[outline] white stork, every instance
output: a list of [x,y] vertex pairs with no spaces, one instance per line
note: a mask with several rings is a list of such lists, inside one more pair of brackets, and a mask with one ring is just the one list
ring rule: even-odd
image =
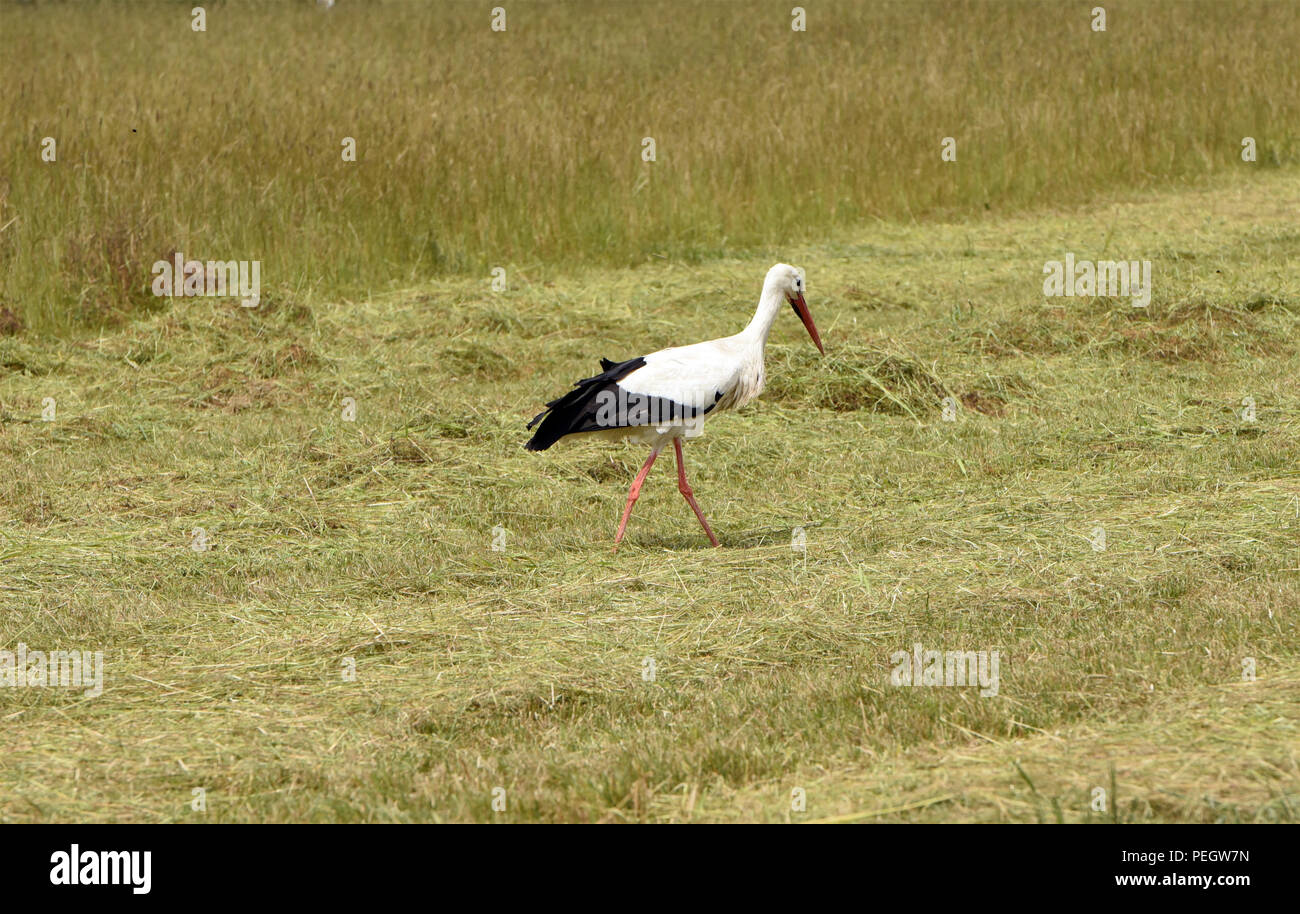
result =
[[778,264],[768,270],[755,314],[744,330],[735,335],[682,347],[672,347],[619,363],[601,358],[602,373],[577,382],[573,390],[551,402],[527,427],[540,426],[524,447],[533,451],[544,450],[563,438],[579,434],[624,439],[651,446],[651,453],[632,484],[614,542],[617,550],[642,485],[659,453],[670,440],[676,451],[679,490],[696,514],[713,546],[719,545],[686,480],[681,441],[701,435],[703,419],[716,412],[741,407],[758,396],[765,386],[764,351],[770,328],[783,303],[789,303],[822,353],[824,349],[804,297],[804,278],[793,266]]

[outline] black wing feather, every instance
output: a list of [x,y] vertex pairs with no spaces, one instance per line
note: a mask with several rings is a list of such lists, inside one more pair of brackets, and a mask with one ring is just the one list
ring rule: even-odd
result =
[[526,426],[531,429],[540,422],[540,426],[525,446],[527,450],[544,451],[565,435],[583,431],[592,431],[601,427],[596,424],[597,399],[601,391],[614,389],[617,381],[646,364],[643,356],[619,363],[601,357],[602,374],[577,381],[573,390],[547,404],[547,408]]

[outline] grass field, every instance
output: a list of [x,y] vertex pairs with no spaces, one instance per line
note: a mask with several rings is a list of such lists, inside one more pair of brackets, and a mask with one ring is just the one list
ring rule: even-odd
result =
[[[1086,204],[1112,193],[1240,171],[1242,138],[1257,140],[1257,171],[1300,163],[1300,4],[1283,2],[1107,2],[1107,31],[1092,32],[1091,5],[1050,2],[831,2],[807,6],[806,32],[792,31],[791,4],[717,2],[509,3],[505,32],[492,31],[491,3],[342,0],[326,13],[309,2],[209,2],[205,33],[191,31],[191,1],[127,0],[111,3],[0,3],[0,304],[37,332],[112,325],[160,305],[148,292],[149,266],[179,250],[199,259],[260,260],[268,293],[294,303],[362,299],[448,275],[485,275],[493,265],[540,274],[560,268],[638,266],[650,260],[703,263],[747,250],[819,243],[863,224]],[[956,164],[940,159],[944,137],[956,141]],[[356,162],[342,161],[343,138],[356,139]],[[56,162],[41,159],[46,137],[56,142]],[[654,163],[641,158],[647,136],[656,142]]]
[[[731,331],[749,319],[770,251],[711,261],[514,274],[506,292],[493,293],[484,277],[437,279],[388,296],[310,304],[183,300],[94,337],[0,336],[0,617],[5,643],[104,651],[107,686],[97,699],[61,689],[0,689],[0,820],[446,820],[1293,821],[1299,818],[1300,394],[1296,393],[1300,174],[1245,167],[1203,189],[1116,196],[1093,206],[925,224],[883,223],[780,254],[803,268],[828,355],[819,357],[792,316],[778,321],[769,350],[769,392],[744,414],[719,417],[687,452],[696,491],[724,545],[711,551],[664,467],[651,476],[619,554],[608,547],[640,450],[587,443],[529,455],[523,422],[603,354],[614,358]],[[1153,302],[1042,298],[1042,264],[1065,254],[1153,260]],[[937,650],[999,650],[1001,693],[889,686],[890,654],[918,642]],[[955,422],[941,418],[944,395],[962,403]],[[206,813],[190,809],[193,789],[207,790]],[[190,549],[196,527],[207,531],[209,550]],[[1090,808],[1095,787],[1108,791],[1105,811]],[[1257,681],[1243,681],[1243,659],[1255,658]],[[791,549],[796,526],[806,530],[806,552]],[[342,420],[343,397],[355,399],[355,422]]]
[[[1300,270],[1300,3],[1108,1],[1105,33],[1090,30],[1090,5],[1023,2],[817,2],[794,33],[788,3],[508,3],[507,31],[491,30],[491,3],[206,3],[207,32],[190,30],[192,2],[0,3],[0,649],[103,651],[105,690],[0,687],[0,821],[898,821],[1293,822],[1300,819]],[[768,391],[686,448],[695,491],[723,545],[711,550],[661,460],[643,492],[620,553],[609,546],[641,449],[585,441],[527,454],[525,422],[602,357],[619,358],[735,332],[751,317],[765,271],[777,260],[802,266],[827,353],[819,356],[792,315],[778,318],[768,352]],[[150,295],[150,265],[179,251],[192,258],[262,262],[262,304]],[[1117,297],[1045,298],[1043,265],[1066,256],[1152,262],[1150,307]],[[1000,652],[999,690],[893,687],[894,653],[924,649]]]

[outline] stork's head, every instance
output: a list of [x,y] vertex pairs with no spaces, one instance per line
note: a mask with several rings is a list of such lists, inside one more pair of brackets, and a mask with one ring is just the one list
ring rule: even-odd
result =
[[801,320],[820,352],[824,353],[823,346],[804,297],[805,281],[803,274],[795,267],[785,264],[776,264],[768,273],[766,284],[770,289],[773,285],[785,295],[787,301]]

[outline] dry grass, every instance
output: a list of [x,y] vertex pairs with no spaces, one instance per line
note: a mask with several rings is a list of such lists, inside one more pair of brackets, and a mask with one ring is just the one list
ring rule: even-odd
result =
[[[1300,744],[1300,678],[1282,668],[1266,682],[1216,685],[1154,697],[1135,713],[1102,722],[1087,721],[1044,734],[1021,724],[997,734],[976,733],[952,722],[940,744],[872,758],[870,764],[802,772],[771,783],[702,796],[684,793],[655,797],[654,817],[661,820],[869,822],[1011,821],[1121,823],[1160,821],[1211,823],[1294,822],[1300,815],[1300,797],[1297,793],[1297,748]],[[800,816],[789,813],[789,799],[797,786],[819,806],[817,815]],[[1101,812],[1092,803],[1098,787],[1109,795]]]
[[[829,357],[816,359],[795,320],[778,323],[768,352],[773,391],[745,414],[719,418],[689,451],[695,489],[724,546],[710,551],[665,470],[651,476],[620,554],[607,548],[639,451],[595,444],[524,453],[525,419],[602,354],[615,358],[727,331],[748,319],[769,252],[705,263],[514,274],[510,290],[496,295],[482,279],[438,279],[401,294],[331,303],[182,301],[93,338],[0,336],[0,626],[5,644],[104,650],[108,687],[96,700],[58,689],[1,689],[0,819],[186,821],[193,788],[209,790],[207,820],[784,820],[792,786],[808,790],[807,819],[1088,820],[1091,787],[1117,787],[1110,819],[1295,821],[1300,408],[1295,385],[1299,178],[1280,171],[1206,188],[1062,212],[923,226],[888,223],[781,256],[804,267]],[[1066,252],[1152,259],[1156,287],[1148,313],[1108,300],[1042,304],[1041,264]],[[967,689],[891,689],[889,655],[918,641],[935,648],[1001,651],[1001,695],[983,700]],[[966,406],[945,423],[937,398],[946,390]],[[213,537],[210,552],[188,549],[194,527]],[[1240,681],[1244,657],[1256,658],[1259,682]],[[357,421],[341,421],[342,398],[356,399]],[[56,398],[57,420],[40,421],[43,398]],[[790,549],[795,527],[807,530],[807,553]],[[1088,543],[1097,525],[1108,532],[1104,553]],[[1257,401],[1256,423],[1239,414],[1245,396]],[[506,788],[507,811],[490,808],[495,787]],[[492,551],[494,526],[506,529],[505,552]]]

